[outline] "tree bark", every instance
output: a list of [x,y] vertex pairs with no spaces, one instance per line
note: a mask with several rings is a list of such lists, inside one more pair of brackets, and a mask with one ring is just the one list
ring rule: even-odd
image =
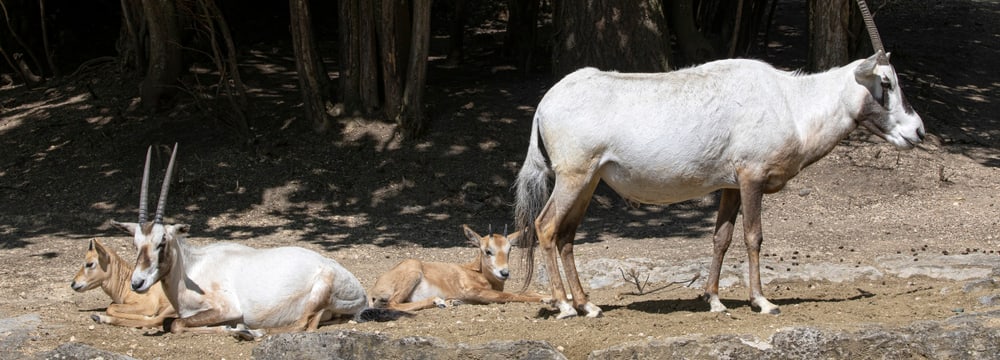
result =
[[375,31],[377,22],[375,16],[375,2],[367,0],[360,1],[359,18],[359,68],[360,74],[359,83],[361,103],[364,113],[369,114],[373,112],[379,105],[378,60],[376,44],[376,36]]
[[149,60],[145,76],[140,88],[141,104],[148,111],[156,111],[163,97],[171,95],[175,92],[174,87],[181,73],[181,42],[178,28],[176,10],[172,0],[143,0],[142,2],[149,33],[148,56]]
[[425,123],[423,99],[426,80],[427,60],[429,49],[430,32],[431,0],[415,0],[413,5],[413,27],[406,85],[403,95],[401,116],[397,122],[401,129],[403,136],[407,138],[413,138],[418,136],[422,133]]
[[556,75],[561,76],[585,66],[591,66],[606,70],[615,70],[625,72],[658,72],[670,69],[670,56],[669,33],[664,16],[662,0],[623,1],[595,0],[591,1],[561,1],[554,16],[556,31],[556,43],[553,52],[553,68]]
[[291,31],[293,40],[293,46],[295,53],[297,74],[303,99],[303,105],[306,117],[311,123],[314,130],[320,133],[327,131],[331,125],[327,116],[326,107],[330,92],[329,78],[317,49],[313,35],[308,0],[290,0]]
[[136,23],[145,24],[141,4],[137,4],[132,1],[122,0],[120,2],[123,17],[122,30],[118,42],[118,49],[122,68],[131,59],[135,70],[143,69],[146,65],[145,51],[143,50],[142,39],[143,34],[136,27]]
[[703,63],[710,60],[718,58],[719,51],[718,46],[706,37],[699,29],[699,25],[696,20],[694,4],[692,0],[670,0],[670,7],[669,11],[672,28],[676,36],[679,49],[683,59],[681,62],[684,65],[694,65]]
[[401,70],[399,65],[400,59],[397,41],[397,19],[398,13],[397,8],[401,6],[398,0],[380,0],[379,17],[377,32],[381,56],[384,102],[383,110],[387,119],[395,122],[399,117],[402,98],[402,83]]
[[359,9],[359,0],[339,0],[339,35],[340,39],[339,50],[340,59],[339,84],[339,102],[343,104],[344,112],[350,114],[356,112],[360,106],[360,66],[359,62],[360,43],[359,30],[360,26]]
[[59,70],[56,66],[53,59],[53,53],[50,47],[48,36],[48,31],[46,19],[45,0],[39,0],[41,33],[43,44],[43,50],[45,54],[45,57],[52,75],[57,78],[61,76]]
[[537,24],[540,0],[508,0],[508,6],[509,16],[507,30],[507,39],[504,44],[505,52],[509,55],[514,57],[517,65],[525,72],[529,71],[532,63],[532,57],[537,39],[538,28]]
[[466,0],[453,0],[453,17],[448,26],[448,30],[450,42],[447,58],[448,64],[453,66],[460,63],[464,55],[464,37],[465,21],[467,14]]
[[821,71],[846,64],[850,61],[849,52],[851,46],[847,30],[851,16],[850,8],[851,0],[808,0],[809,24],[809,38],[807,68],[811,71]]

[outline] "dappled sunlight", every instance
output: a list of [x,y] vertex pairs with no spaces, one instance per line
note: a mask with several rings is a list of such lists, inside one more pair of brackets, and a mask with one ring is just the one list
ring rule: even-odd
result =
[[26,121],[47,117],[50,112],[63,107],[82,103],[90,99],[90,95],[86,93],[81,93],[64,98],[55,93],[47,99],[39,101],[22,103],[17,106],[10,108],[1,108],[0,117],[0,135],[4,135],[13,130],[18,128]]
[[400,180],[391,182],[386,185],[376,189],[372,192],[373,198],[371,201],[370,206],[377,207],[387,202],[385,199],[399,196],[406,190],[414,188],[416,185],[413,181],[404,178]]
[[470,149],[466,146],[462,145],[451,145],[447,151],[443,154],[450,156],[454,156],[461,155],[467,152]]

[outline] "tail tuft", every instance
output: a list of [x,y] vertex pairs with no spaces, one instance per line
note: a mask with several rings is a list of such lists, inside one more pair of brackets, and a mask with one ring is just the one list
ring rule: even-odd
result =
[[411,312],[404,311],[385,308],[367,308],[355,316],[355,321],[359,322],[367,322],[371,321],[378,322],[394,321],[404,317],[412,317],[416,315]]
[[545,147],[541,140],[538,125],[539,118],[536,114],[532,127],[530,142],[526,158],[518,174],[515,184],[515,204],[514,208],[515,228],[524,229],[524,233],[517,245],[525,250],[521,258],[524,280],[521,291],[526,291],[532,281],[534,270],[534,252],[537,242],[537,236],[534,222],[541,212],[550,194],[548,179],[552,171],[549,165]]

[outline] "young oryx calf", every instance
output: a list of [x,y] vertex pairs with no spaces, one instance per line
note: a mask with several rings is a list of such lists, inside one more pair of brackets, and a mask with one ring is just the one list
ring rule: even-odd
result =
[[414,259],[406,259],[379,277],[372,289],[372,302],[374,308],[387,308],[404,311],[413,311],[435,307],[446,307],[448,302],[461,302],[479,304],[514,302],[551,302],[550,298],[539,295],[507,293],[503,291],[505,282],[509,277],[508,256],[511,246],[520,236],[520,231],[512,236],[493,234],[481,236],[467,226],[463,225],[464,232],[469,241],[479,248],[476,258],[471,263],[463,264],[424,262]]
[[188,246],[185,239],[189,226],[182,224],[163,224],[163,216],[177,148],[175,144],[166,173],[153,223],[146,222],[147,193],[150,155],[147,151],[140,198],[138,223],[112,223],[118,227],[132,233],[139,253],[131,281],[132,289],[139,292],[149,291],[157,282],[161,283],[168,299],[179,314],[179,319],[164,324],[166,330],[173,332],[222,333],[238,336],[245,339],[258,338],[268,332],[314,330],[323,322],[339,317],[355,318],[367,307],[367,298],[363,287],[356,277],[335,261],[310,250],[298,247],[256,249],[233,243],[216,243],[201,247]]
[[176,317],[176,313],[164,293],[161,286],[157,284],[152,287],[145,293],[137,293],[132,290],[130,284],[133,266],[122,259],[112,250],[104,247],[97,239],[91,239],[85,257],[85,262],[74,278],[71,284],[72,289],[78,292],[84,292],[99,287],[113,300],[106,310],[106,315],[95,314],[90,317],[98,323],[130,327],[160,327],[166,318]]
[[[715,228],[713,258],[704,296],[713,312],[727,310],[718,297],[719,276],[724,256],[731,242],[735,220],[742,209],[744,236],[748,257],[750,302],[763,313],[779,314],[779,308],[764,297],[759,270],[759,251],[763,239],[761,217],[762,194],[777,192],[804,168],[823,157],[860,124],[900,149],[911,149],[926,135],[920,116],[907,103],[887,53],[883,50],[870,16],[865,16],[876,54],[822,73],[806,75],[781,71],[763,62],[743,59],[722,60],[668,73],[634,74],[604,72],[591,68],[579,70],[563,78],[544,95],[535,112],[527,155],[516,180],[516,226],[528,228],[522,242],[528,248],[524,263],[529,281],[534,264],[531,253],[537,242],[542,250],[551,288],[560,309],[559,319],[577,315],[579,310],[591,317],[601,316],[601,308],[588,301],[579,280],[573,252],[573,239],[597,185],[603,180],[621,196],[637,203],[666,204],[697,198],[721,189],[718,215]],[[559,260],[573,299],[571,304],[561,279]],[[548,178],[556,178],[550,192]]]

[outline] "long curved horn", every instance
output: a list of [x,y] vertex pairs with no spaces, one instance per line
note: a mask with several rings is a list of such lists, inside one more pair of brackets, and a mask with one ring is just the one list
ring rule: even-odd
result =
[[178,145],[176,142],[170,159],[168,165],[162,186],[154,219],[154,224],[162,224],[163,216],[172,175]]
[[877,29],[865,0],[857,0],[858,5],[862,15],[865,25],[870,36],[873,48],[876,52],[881,51],[885,52],[884,48]]
[[138,223],[141,227],[147,220],[148,204],[148,180],[150,168],[150,161],[152,146],[150,146],[147,150],[146,158],[143,175],[141,186],[139,210],[139,216]]

